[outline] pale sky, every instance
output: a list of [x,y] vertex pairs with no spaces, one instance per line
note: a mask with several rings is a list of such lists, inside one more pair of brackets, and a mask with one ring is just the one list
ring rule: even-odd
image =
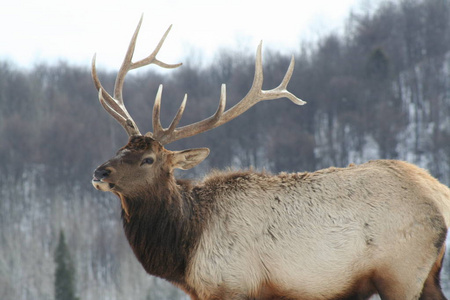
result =
[[139,60],[151,52],[169,25],[174,24],[158,58],[168,63],[184,62],[193,51],[202,59],[211,59],[219,48],[243,49],[254,52],[260,40],[263,40],[264,47],[284,53],[296,52],[301,41],[314,39],[342,26],[351,9],[355,9],[360,0],[250,0],[226,0],[222,1],[210,0],[90,0],[63,1],[49,0],[5,0],[0,6],[0,60],[8,59],[22,67],[32,67],[35,63],[63,60],[82,66],[89,66],[93,54],[97,52],[97,63],[100,68],[117,69],[120,65],[130,39],[142,13],[144,18],[137,45],[135,58]]

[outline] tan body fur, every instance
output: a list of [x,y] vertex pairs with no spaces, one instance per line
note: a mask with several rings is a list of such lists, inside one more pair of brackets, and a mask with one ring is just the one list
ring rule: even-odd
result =
[[265,296],[283,296],[294,299],[331,299],[357,292],[363,295],[369,295],[379,289],[383,289],[387,282],[399,282],[399,288],[385,288],[386,299],[412,299],[419,296],[424,282],[437,258],[445,238],[446,229],[449,225],[450,199],[449,189],[438,182],[424,171],[412,165],[398,161],[374,161],[363,165],[346,168],[332,168],[312,173],[284,174],[276,176],[251,173],[239,175],[234,177],[229,174],[215,174],[206,179],[200,187],[204,188],[204,197],[214,197],[213,213],[206,230],[202,234],[198,248],[189,266],[186,282],[194,287],[200,299],[238,299],[235,295],[245,295],[259,299]]

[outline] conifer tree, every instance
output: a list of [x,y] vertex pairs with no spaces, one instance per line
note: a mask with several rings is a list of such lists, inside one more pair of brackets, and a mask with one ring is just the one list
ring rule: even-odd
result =
[[55,274],[55,300],[79,300],[75,295],[75,279],[74,268],[73,264],[67,244],[65,238],[64,232],[61,230],[60,232],[58,245],[55,251],[54,256],[55,261],[56,265]]

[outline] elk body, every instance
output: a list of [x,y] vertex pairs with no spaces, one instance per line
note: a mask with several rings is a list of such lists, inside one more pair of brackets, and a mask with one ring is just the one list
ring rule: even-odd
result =
[[96,169],[92,183],[98,190],[112,192],[121,200],[123,225],[126,236],[137,258],[148,273],[170,281],[195,299],[365,299],[377,293],[383,299],[445,299],[439,284],[439,275],[444,255],[446,234],[450,223],[450,191],[425,171],[404,161],[380,160],[343,168],[331,168],[311,173],[283,173],[276,175],[256,171],[214,172],[199,181],[178,180],[173,176],[174,169],[189,169],[203,161],[210,152],[205,148],[176,151],[164,149],[165,144],[217,127],[241,114],[259,101],[286,97],[297,104],[305,103],[286,90],[293,68],[293,60],[280,86],[270,91],[262,91],[261,46],[257,52],[254,82],[248,94],[236,105],[225,112],[225,86],[223,86],[218,110],[213,116],[197,123],[177,128],[186,103],[186,96],[172,124],[166,129],[160,127],[159,114],[162,87],[158,90],[153,113],[153,132],[142,135],[123,104],[122,89],[125,75],[131,69],[153,63],[165,67],[177,67],[157,61],[156,56],[168,32],[164,36],[155,51],[148,57],[133,64],[132,58],[140,22],[117,78],[113,96],[106,93],[97,77],[93,60],[93,76],[101,104],[124,128],[129,136],[129,141],[114,157]]

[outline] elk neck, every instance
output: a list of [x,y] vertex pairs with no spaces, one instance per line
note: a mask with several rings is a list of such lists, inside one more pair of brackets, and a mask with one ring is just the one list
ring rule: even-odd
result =
[[159,182],[137,195],[130,197],[120,196],[122,203],[122,217],[125,234],[136,256],[148,273],[163,278],[179,285],[185,284],[184,279],[188,261],[196,247],[208,215],[208,209],[200,204],[191,181],[177,180],[171,175],[163,182]]

